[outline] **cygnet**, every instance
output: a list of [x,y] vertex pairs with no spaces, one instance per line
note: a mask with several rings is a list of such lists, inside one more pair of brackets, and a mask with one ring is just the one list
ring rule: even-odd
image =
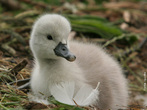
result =
[[59,84],[64,82],[69,81],[69,82],[74,81],[76,90],[77,90],[85,84],[91,86],[92,88],[96,88],[98,82],[100,82],[99,89],[99,97],[94,105],[97,109],[106,110],[110,109],[115,110],[120,108],[127,107],[128,97],[127,82],[124,76],[123,76],[121,67],[115,59],[104,51],[101,47],[91,43],[84,43],[72,40],[69,42],[68,38],[71,28],[69,21],[64,17],[60,15],[56,14],[45,14],[40,17],[34,24],[32,29],[30,41],[30,47],[33,53],[34,57],[34,66],[31,77],[31,88],[33,93],[39,97],[42,93],[45,97],[49,97],[51,95],[50,90],[51,86],[55,84]]

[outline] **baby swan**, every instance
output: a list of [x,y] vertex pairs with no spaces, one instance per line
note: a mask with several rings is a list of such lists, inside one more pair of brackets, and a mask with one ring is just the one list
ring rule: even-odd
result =
[[118,63],[109,55],[99,47],[93,44],[86,44],[75,41],[68,41],[68,36],[71,30],[70,24],[67,19],[60,15],[54,14],[47,14],[40,17],[35,23],[32,30],[30,41],[30,46],[34,56],[35,64],[32,72],[31,81],[31,88],[33,93],[39,97],[41,92],[45,97],[51,96],[50,90],[51,86],[55,84],[59,84],[66,81],[72,82],[71,81],[75,82],[76,91],[85,84],[91,86],[93,89],[96,88],[98,82],[100,82],[99,91],[99,97],[94,106],[97,108],[104,110],[113,109],[111,110],[116,110],[123,107],[127,107],[127,96],[128,98],[127,84],[126,80],[123,75],[120,67]]

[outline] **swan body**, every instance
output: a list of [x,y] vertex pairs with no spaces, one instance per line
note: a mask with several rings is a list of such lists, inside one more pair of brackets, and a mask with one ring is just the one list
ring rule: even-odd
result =
[[50,90],[52,86],[66,82],[75,82],[75,91],[77,91],[84,85],[94,88],[96,88],[98,82],[100,82],[98,100],[94,104],[95,107],[104,110],[113,109],[111,110],[116,110],[125,106],[127,106],[127,99],[128,95],[127,86],[127,82],[122,73],[122,70],[118,63],[99,46],[89,43],[85,43],[74,41],[68,41],[68,37],[71,30],[70,24],[67,19],[60,15],[54,14],[47,14],[42,16],[34,23],[31,35],[30,42],[30,47],[33,53],[34,57],[34,67],[32,72],[31,81],[31,87],[32,91],[35,95],[39,97],[41,92],[45,97],[52,95]]

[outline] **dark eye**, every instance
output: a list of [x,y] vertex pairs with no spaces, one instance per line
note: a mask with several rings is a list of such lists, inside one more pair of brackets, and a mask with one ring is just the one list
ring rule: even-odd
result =
[[47,37],[49,40],[53,40],[52,36],[51,35],[47,35]]

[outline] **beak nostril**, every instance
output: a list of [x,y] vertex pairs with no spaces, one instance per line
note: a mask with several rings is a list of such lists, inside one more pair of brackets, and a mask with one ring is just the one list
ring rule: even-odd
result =
[[63,48],[61,49],[64,51],[67,49]]
[[54,51],[56,55],[64,58],[69,61],[71,61],[71,62],[75,60],[76,58],[69,50],[66,44],[62,44],[61,41],[56,47],[54,50]]

